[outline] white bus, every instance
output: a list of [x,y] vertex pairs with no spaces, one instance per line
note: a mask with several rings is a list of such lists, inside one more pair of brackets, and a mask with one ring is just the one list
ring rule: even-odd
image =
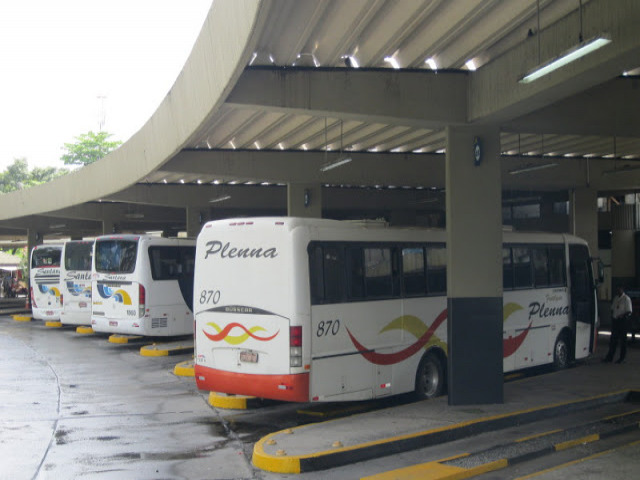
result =
[[192,311],[193,289],[193,276],[195,256],[195,241],[188,239],[173,239],[142,235],[125,234],[101,236],[95,240],[93,259],[92,300],[91,324],[95,332],[99,332],[151,336],[174,336],[193,334],[193,315]]
[[91,270],[94,240],[82,240],[80,241],[66,241],[62,250],[60,274],[60,301],[61,305],[60,320],[63,324],[74,325],[89,325],[91,321]]
[[[444,393],[447,361],[446,231],[373,227],[331,220],[292,218],[254,218],[208,222],[198,236],[194,287],[195,327],[195,373],[198,389],[297,402],[361,400],[414,391],[423,399]],[[503,352],[505,372],[545,364],[566,367],[572,360],[588,356],[593,347],[596,312],[594,283],[587,245],[583,240],[564,234],[530,234],[505,232],[503,250],[504,302]]]
[[60,262],[62,245],[47,244],[35,246],[31,251],[30,268],[30,289],[33,318],[45,321],[55,321],[59,320],[61,307],[60,304]]

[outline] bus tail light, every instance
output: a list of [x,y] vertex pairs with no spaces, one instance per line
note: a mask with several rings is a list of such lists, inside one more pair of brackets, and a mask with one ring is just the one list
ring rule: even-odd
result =
[[62,307],[64,305],[64,301],[63,294],[60,294],[60,306]]
[[302,326],[291,326],[290,329],[290,367],[302,367]]
[[35,300],[34,291],[32,287],[30,289],[31,299],[31,303],[33,308],[38,308]]
[[146,303],[146,292],[145,287],[141,284],[139,284],[139,317],[143,317],[145,313]]

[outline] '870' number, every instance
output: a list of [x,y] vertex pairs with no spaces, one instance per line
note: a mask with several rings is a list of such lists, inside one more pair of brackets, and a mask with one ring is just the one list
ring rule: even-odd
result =
[[321,337],[331,335],[336,336],[340,329],[340,321],[337,319],[335,320],[320,321],[317,328],[316,335],[317,337]]
[[201,304],[208,304],[210,303],[215,305],[219,302],[221,294],[219,290],[201,290],[199,302]]

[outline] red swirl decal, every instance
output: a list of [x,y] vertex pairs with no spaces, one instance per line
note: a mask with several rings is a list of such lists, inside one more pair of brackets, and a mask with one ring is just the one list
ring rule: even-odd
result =
[[527,336],[531,328],[532,322],[530,322],[527,328],[515,337],[510,337],[507,339],[503,339],[503,358],[506,358],[515,353],[522,344]]
[[368,349],[355,339],[347,327],[347,331],[352,342],[361,355],[370,362],[377,365],[389,365],[401,362],[417,352],[426,344],[433,335],[437,329],[447,318],[447,311],[445,308],[437,317],[433,323],[425,333],[413,344],[401,351],[389,354],[376,353]]
[[268,337],[259,337],[242,325],[234,322],[229,324],[217,334],[210,334],[204,331],[203,332],[207,338],[213,341],[220,341],[225,339],[229,334],[231,330],[235,327],[239,328],[245,332],[245,334],[256,340],[261,341],[267,341],[271,340],[277,336],[280,330],[273,335]]

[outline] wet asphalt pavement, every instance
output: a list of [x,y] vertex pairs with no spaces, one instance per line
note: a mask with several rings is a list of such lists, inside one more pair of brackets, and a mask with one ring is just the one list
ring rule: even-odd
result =
[[208,404],[208,394],[198,391],[192,378],[174,376],[174,365],[189,357],[144,357],[139,355],[139,346],[109,344],[106,336],[85,336],[77,334],[74,329],[49,329],[40,322],[15,322],[9,317],[0,317],[0,445],[0,479],[123,479],[127,478],[146,479],[177,478],[246,479],[262,478],[249,462],[254,434],[233,431],[230,423]]

